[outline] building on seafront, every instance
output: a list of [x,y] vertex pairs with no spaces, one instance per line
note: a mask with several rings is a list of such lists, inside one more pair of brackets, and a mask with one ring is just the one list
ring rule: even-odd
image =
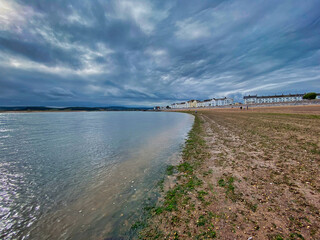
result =
[[222,106],[231,105],[233,104],[233,100],[234,99],[225,97],[223,98],[214,99],[216,103],[216,106]]
[[[252,95],[245,96],[243,97],[244,101],[244,104],[251,104],[272,103],[291,102],[300,101],[304,100],[303,97],[306,94],[289,94],[285,95],[281,94],[283,95],[262,96]],[[320,93],[317,93],[316,99],[320,99]]]
[[198,108],[211,107],[222,106],[231,105],[233,104],[233,100],[234,99],[225,97],[223,98],[217,98],[207,99],[202,101],[196,100],[190,100],[186,102],[179,103],[175,103],[171,104],[171,108],[173,109],[190,108]]
[[182,102],[180,103],[175,103],[171,104],[171,108],[174,109],[182,108],[186,108],[187,105],[186,102]]
[[214,99],[206,99],[208,100],[200,101],[198,102],[197,107],[208,107],[212,106],[212,100]]
[[198,107],[198,102],[201,102],[198,100],[189,100],[191,101],[187,101],[186,104],[187,108],[194,108]]
[[[178,103],[174,103],[169,106],[172,109],[176,109],[197,108],[206,108],[224,106],[236,105],[238,106],[242,104],[241,102],[237,102],[235,103],[233,99],[228,97],[224,97],[222,98],[217,98],[207,99],[202,101],[198,100],[191,100],[183,102]],[[300,101],[304,100],[303,97],[305,94],[289,94],[285,95],[284,94],[280,95],[264,96],[252,95],[244,96],[243,98],[244,100],[244,104],[256,104],[272,103],[293,102]],[[320,100],[320,93],[316,93],[316,99]]]

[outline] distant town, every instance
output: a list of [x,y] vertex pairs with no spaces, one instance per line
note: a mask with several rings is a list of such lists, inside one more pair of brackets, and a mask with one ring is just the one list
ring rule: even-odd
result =
[[[250,95],[243,97],[245,105],[260,104],[285,103],[290,102],[295,102],[306,101],[311,99],[315,99],[320,100],[320,93],[304,93],[302,94],[287,94],[266,96]],[[168,109],[182,109],[197,108],[201,108],[220,107],[225,106],[242,105],[243,103],[238,102],[234,102],[233,98],[224,97],[222,98],[215,98],[203,100],[191,100],[177,103],[173,103],[169,106],[163,107],[165,106],[155,106],[154,108],[155,110]]]

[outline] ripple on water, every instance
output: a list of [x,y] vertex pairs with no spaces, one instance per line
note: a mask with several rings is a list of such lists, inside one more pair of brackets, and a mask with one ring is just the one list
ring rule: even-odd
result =
[[0,129],[5,131],[0,132],[0,142],[1,146],[0,157],[0,212],[1,216],[0,235],[4,239],[12,239],[16,238],[27,239],[59,238],[82,239],[92,238],[97,239],[119,236],[130,227],[130,222],[141,213],[141,205],[148,194],[154,200],[157,196],[154,187],[169,158],[179,151],[188,131],[191,127],[194,118],[189,115],[174,113],[100,112],[102,113],[52,113],[8,114],[4,117],[0,116]]

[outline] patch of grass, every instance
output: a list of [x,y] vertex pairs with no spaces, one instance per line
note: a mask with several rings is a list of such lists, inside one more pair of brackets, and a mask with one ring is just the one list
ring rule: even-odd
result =
[[138,221],[136,222],[131,226],[131,230],[136,230],[140,228],[142,228],[146,226],[146,223],[142,221]]
[[162,193],[164,190],[164,178],[162,178],[162,179],[158,181],[157,185]]
[[269,239],[276,240],[285,240],[283,239],[290,240],[296,240],[300,239],[304,240],[304,238],[301,234],[297,233],[291,233],[289,236],[289,238],[285,238],[280,234],[273,235],[269,236]]
[[186,162],[183,163],[182,162],[179,166],[178,164],[178,170],[179,172],[183,172],[189,174],[193,174],[193,167],[190,163]]
[[171,219],[171,223],[174,224],[178,223],[180,220],[181,219],[177,216],[173,216]]
[[224,179],[223,180],[222,178],[218,180],[218,184],[220,187],[224,187],[226,185]]
[[150,229],[147,231],[139,232],[138,238],[141,239],[164,239],[164,233],[157,227]]
[[248,208],[254,212],[256,212],[258,205],[256,204],[254,204],[248,201],[245,202],[245,203]]
[[276,235],[271,239],[276,240],[284,240],[282,236],[279,234]]
[[177,210],[178,199],[179,193],[177,188],[175,188],[173,189],[168,191],[165,197],[164,206],[165,206],[165,210],[170,211]]
[[213,173],[213,170],[211,169],[209,170],[208,171],[203,173],[203,176],[207,176]]
[[187,197],[182,200],[182,205],[187,205],[191,199],[190,197]]
[[240,197],[235,194],[235,189],[234,182],[235,180],[233,176],[229,176],[225,181],[223,178],[221,178],[218,180],[218,184],[220,187],[224,187],[226,190],[226,195],[233,201],[235,201]]
[[203,181],[195,176],[194,176],[190,177],[190,178],[184,186],[186,190],[193,190],[196,188],[194,187],[201,186],[203,183]]
[[145,212],[150,213],[155,209],[155,204],[151,204],[153,205],[146,205],[143,209]]
[[203,202],[205,201],[204,196],[209,194],[208,193],[208,192],[202,190],[198,192],[198,194],[197,198]]
[[154,213],[157,215],[162,213],[164,210],[164,208],[160,206],[161,207],[158,207],[154,209]]
[[207,230],[201,233],[196,236],[196,239],[212,239],[216,238],[217,235],[215,229],[214,231],[214,226],[212,223],[207,229]]
[[173,165],[168,165],[166,169],[166,174],[170,176],[171,175],[173,175],[175,168]]
[[234,182],[234,178],[231,176],[230,176],[227,181],[228,185],[227,186],[227,193],[231,193],[234,194],[234,190],[235,188],[233,184]]
[[297,233],[291,233],[289,237],[289,240],[293,240],[300,239],[304,240],[304,238],[301,234]]
[[210,183],[208,183],[208,186],[211,192],[214,193],[214,189],[212,184]]
[[201,215],[198,219],[197,222],[197,226],[204,226],[207,222],[207,217],[206,219],[205,215]]
[[191,160],[202,160],[203,158],[206,154],[205,148],[206,144],[201,134],[203,131],[201,126],[201,122],[198,116],[196,114],[194,124],[192,129],[189,133],[188,135],[188,139],[186,142],[185,147],[183,151],[183,158],[185,162],[187,162]]
[[305,150],[311,152],[313,154],[320,154],[320,149],[316,143],[310,142],[305,142],[301,147]]
[[213,230],[211,229],[206,232],[200,234],[196,236],[196,239],[211,239],[216,238],[216,232]]
[[173,236],[174,234],[173,238],[174,240],[178,240],[179,238],[179,236],[177,232],[174,232]]

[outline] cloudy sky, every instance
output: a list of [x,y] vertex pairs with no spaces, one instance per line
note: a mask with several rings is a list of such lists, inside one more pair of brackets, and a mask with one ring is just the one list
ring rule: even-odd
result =
[[75,106],[94,106],[125,105],[146,106],[161,105],[183,100],[230,96],[240,101],[245,94],[275,94],[314,91],[320,92],[320,0],[211,0],[207,1],[139,0],[70,0],[43,1],[35,0],[0,0],[0,105]]

